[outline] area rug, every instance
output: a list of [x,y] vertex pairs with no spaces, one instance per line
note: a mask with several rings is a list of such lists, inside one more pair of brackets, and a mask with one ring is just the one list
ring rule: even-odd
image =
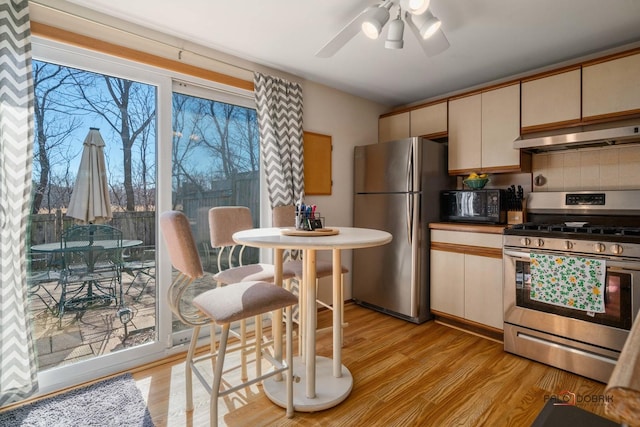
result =
[[109,427],[113,426],[134,427],[154,427],[150,414],[139,390],[130,374],[119,376],[32,403],[0,414],[0,426],[48,427],[74,427],[79,426]]

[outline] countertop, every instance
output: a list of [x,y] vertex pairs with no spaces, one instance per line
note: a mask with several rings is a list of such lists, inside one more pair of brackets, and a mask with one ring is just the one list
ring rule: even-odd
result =
[[481,233],[492,234],[503,234],[504,229],[509,225],[480,224],[476,224],[452,222],[437,222],[433,223],[429,223],[429,228],[434,229],[454,231],[460,231]]

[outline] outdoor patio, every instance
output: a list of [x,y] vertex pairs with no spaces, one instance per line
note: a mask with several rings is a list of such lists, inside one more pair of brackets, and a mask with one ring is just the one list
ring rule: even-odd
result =
[[[118,316],[120,305],[113,302],[101,305],[97,304],[84,309],[66,311],[61,318],[46,306],[53,307],[56,302],[43,290],[30,297],[30,304],[34,336],[38,360],[38,367],[40,371],[73,363],[153,341],[156,336],[156,297],[157,287],[153,276],[144,287],[147,278],[123,272],[122,281],[124,288],[124,306],[130,308],[132,312],[131,320],[125,327]],[[205,272],[204,276],[194,282],[184,295],[185,302],[203,292],[216,286],[213,276],[217,270],[209,255],[203,261]],[[43,285],[53,297],[59,297],[58,281],[52,281]],[[188,328],[174,317],[172,329],[176,332]],[[297,292],[297,283],[292,282],[293,292]],[[294,320],[298,315],[297,306],[294,306]]]
[[[64,312],[62,319],[46,307],[45,302],[34,296],[30,298],[31,313],[33,317],[33,328],[38,357],[39,371],[61,366],[131,347],[151,341],[155,338],[156,306],[156,282],[152,278],[141,293],[145,279],[137,276],[136,281],[130,274],[123,273],[122,280],[125,292],[131,283],[133,284],[124,298],[124,305],[132,310],[132,320],[126,324],[126,330],[118,315],[119,303],[111,302],[107,305],[95,305],[87,308]],[[207,273],[196,286],[195,292],[214,286],[211,274]],[[53,281],[44,285],[55,298],[59,294],[57,282]],[[56,303],[42,290],[39,294],[50,307]],[[178,321],[177,328],[181,327]]]
[[[68,364],[153,340],[155,334],[156,292],[155,280],[151,279],[141,294],[142,283],[134,283],[125,297],[124,305],[132,309],[132,319],[126,326],[127,332],[118,315],[119,305],[112,301],[108,304],[98,304],[82,309],[66,311],[61,318],[55,313],[48,309],[45,302],[52,307],[57,303],[43,291],[38,293],[45,301],[33,296],[30,299],[31,313],[33,317],[33,328],[40,370]],[[54,298],[59,294],[57,281],[43,284]],[[125,291],[134,278],[128,274],[123,272],[122,278]],[[139,276],[136,281],[141,282]]]

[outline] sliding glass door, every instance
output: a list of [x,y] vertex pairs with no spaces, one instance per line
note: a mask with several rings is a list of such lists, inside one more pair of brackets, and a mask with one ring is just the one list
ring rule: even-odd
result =
[[[156,271],[157,245],[158,158],[163,131],[159,124],[163,117],[169,117],[170,107],[162,107],[162,87],[169,94],[170,78],[117,60],[43,41],[34,43],[33,73],[35,93],[33,189],[27,246],[28,258],[28,287],[32,326],[36,345],[41,390],[53,389],[93,379],[163,355],[168,343],[159,341],[162,331],[159,277]],[[105,180],[102,190],[109,213],[95,213],[99,179]],[[100,238],[96,223],[108,226],[117,238]],[[81,234],[87,228],[86,242],[68,242],[67,236]],[[89,162],[82,160],[93,149],[99,153],[100,161],[88,156]],[[100,171],[90,168],[104,161],[104,169]]]
[[[206,275],[192,286],[186,298],[215,286],[212,276],[218,271],[217,252],[210,244],[208,212],[211,207],[237,205],[250,207],[256,228],[259,224],[260,214],[260,173],[259,134],[253,96],[240,96],[182,81],[177,81],[173,83],[172,106],[172,209],[182,210],[190,220]],[[190,338],[190,329],[175,318],[172,325],[175,344],[183,343]],[[258,262],[258,250],[247,247],[243,257],[245,263]],[[208,328],[203,328],[202,334],[208,334]]]
[[[191,333],[171,315],[165,295],[173,275],[168,255],[164,253],[157,222],[158,213],[171,209],[182,210],[189,216],[207,274],[193,292],[214,286],[211,276],[217,271],[216,252],[209,246],[207,212],[213,206],[244,205],[251,208],[256,227],[260,219],[260,193],[259,140],[253,94],[141,65],[40,39],[34,40],[35,134],[32,205],[27,245],[29,257],[29,296],[33,330],[38,354],[40,390],[44,393],[138,366],[183,350]],[[83,170],[81,159],[87,148],[98,146],[104,162],[105,195],[111,214],[79,215],[72,204],[100,178],[102,174]],[[85,243],[71,249],[65,237],[76,227],[90,227]],[[110,227],[117,238],[102,240],[95,235],[97,223]],[[247,251],[244,258],[258,260],[258,252]],[[97,271],[106,271],[114,277],[96,276]]]

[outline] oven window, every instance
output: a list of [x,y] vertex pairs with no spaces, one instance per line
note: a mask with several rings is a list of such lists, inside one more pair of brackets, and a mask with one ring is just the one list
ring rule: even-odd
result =
[[632,275],[628,273],[607,270],[605,284],[605,312],[591,315],[584,311],[552,305],[530,299],[531,279],[529,262],[517,260],[516,265],[516,306],[586,321],[615,327],[623,329],[630,330],[632,322],[631,309],[631,293]]

